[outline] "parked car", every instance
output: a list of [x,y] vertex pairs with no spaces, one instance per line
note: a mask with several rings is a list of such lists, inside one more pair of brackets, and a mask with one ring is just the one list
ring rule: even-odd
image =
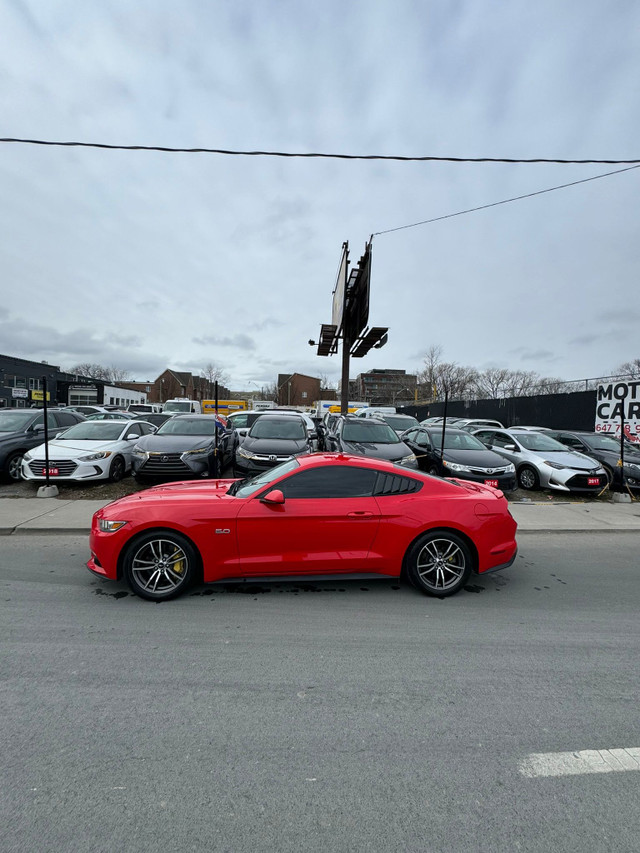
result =
[[420,468],[433,475],[475,481],[500,489],[504,492],[513,491],[516,487],[515,466],[495,452],[488,449],[482,442],[466,431],[454,428],[445,430],[444,450],[442,453],[442,430],[437,427],[419,427],[406,432],[400,437],[415,454]]
[[307,414],[291,409],[284,409],[273,408],[264,410],[248,410],[235,412],[229,415],[227,419],[228,428],[236,431],[236,438],[235,442],[236,448],[238,444],[242,442],[257,419],[264,416],[291,416],[300,418],[305,424],[313,452],[321,448],[321,439],[316,420]]
[[400,436],[407,430],[413,427],[417,427],[419,424],[418,420],[413,416],[402,414],[387,414],[383,413],[378,417],[385,422]]
[[132,403],[127,406],[127,411],[134,413],[134,415],[156,413],[162,413],[162,405],[153,403]]
[[109,411],[105,406],[97,405],[86,405],[68,406],[64,408],[66,412],[78,412],[86,417],[93,414],[100,413],[105,413]]
[[184,479],[190,477],[207,477],[215,475],[216,459],[216,429],[217,433],[219,470],[221,471],[230,461],[230,434],[213,415],[173,415],[158,428],[155,434],[142,437],[132,450],[132,464],[134,476],[139,481],[155,478]]
[[581,431],[563,431],[559,430],[544,433],[572,450],[586,454],[599,462],[605,471],[609,484],[618,487],[626,485],[633,490],[640,490],[640,447],[630,442],[625,442],[624,459],[624,469],[617,464],[620,457],[620,439],[604,433]]
[[145,413],[141,414],[135,415],[136,420],[140,419],[153,424],[154,426],[159,427],[172,417],[174,416],[169,413]]
[[93,515],[88,568],[102,578],[126,581],[133,593],[158,602],[184,592],[194,580],[209,582],[243,578],[263,581],[274,577],[317,578],[363,574],[380,578],[405,576],[423,593],[444,597],[460,591],[473,573],[481,574],[510,566],[516,558],[516,525],[502,493],[481,485],[439,479],[378,460],[361,457],[315,454],[297,457],[247,480],[180,483],[155,487],[108,504]]
[[393,429],[384,420],[373,418],[362,418],[357,416],[339,415],[335,423],[333,430],[325,436],[325,445],[327,450],[356,455],[360,455],[390,461],[411,468],[417,468],[418,464],[415,456],[409,447],[401,440]]
[[570,450],[544,432],[525,430],[500,430],[482,429],[472,433],[491,449],[515,465],[518,484],[521,488],[531,490],[546,488],[562,492],[589,493],[597,493],[603,489],[607,482],[606,473],[599,463],[589,456]]
[[503,429],[504,425],[497,420],[485,419],[481,419],[461,418],[456,421],[455,425],[456,429],[461,429],[472,433],[475,429],[486,428],[494,428]]
[[234,476],[245,477],[262,472],[292,458],[310,453],[314,451],[305,422],[299,416],[284,414],[267,416],[267,413],[261,413],[251,427],[241,443],[236,446],[234,461]]
[[[11,409],[0,410],[0,473],[9,480],[16,481],[20,479],[22,474],[22,460],[25,453],[43,442],[44,438],[44,414],[42,409]],[[66,409],[48,408],[48,429],[50,437],[54,437],[69,427],[85,420],[84,416]]]
[[508,430],[514,429],[523,430],[527,430],[539,432],[548,432],[552,430],[547,427],[540,426],[526,425],[518,425],[520,424],[507,427]]
[[[102,480],[119,481],[130,471],[132,450],[135,442],[143,435],[152,433],[155,429],[151,424],[128,419],[92,421],[88,419],[69,428],[48,442],[49,478],[58,481],[79,481]],[[22,465],[22,475],[25,480],[42,481],[46,479],[46,463],[45,444],[41,444],[24,454]]]
[[121,411],[109,411],[92,414],[87,416],[87,420],[131,420],[136,419],[136,415],[134,413]]

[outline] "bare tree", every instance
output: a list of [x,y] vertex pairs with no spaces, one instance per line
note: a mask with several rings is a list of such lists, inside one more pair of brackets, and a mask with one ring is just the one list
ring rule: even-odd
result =
[[640,357],[628,362],[622,363],[614,372],[629,376],[630,376],[634,379],[640,379]]
[[214,392],[214,385],[217,380],[219,386],[226,385],[229,380],[229,374],[217,365],[210,361],[201,371],[201,377],[207,381],[209,387],[207,392],[210,398]]
[[129,380],[130,376],[130,371],[114,366],[104,366],[99,364],[81,363],[70,368],[68,372],[72,374],[76,374],[83,377],[108,382],[121,382]]

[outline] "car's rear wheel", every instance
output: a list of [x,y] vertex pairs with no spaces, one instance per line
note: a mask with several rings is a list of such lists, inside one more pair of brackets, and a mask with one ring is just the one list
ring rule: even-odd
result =
[[125,468],[126,468],[124,459],[120,456],[116,456],[112,461],[110,466],[108,479],[112,482],[117,482],[123,479],[125,472]]
[[177,532],[166,530],[158,530],[149,532],[129,543],[125,553],[123,563],[124,577],[133,592],[138,595],[149,600],[160,601],[172,598],[184,592],[193,581],[197,570],[197,555],[194,547],[188,539]]
[[420,537],[409,549],[406,559],[406,575],[412,584],[426,594],[441,597],[455,594],[464,586],[472,570],[473,562],[469,547],[463,539],[451,531],[432,531]]
[[530,466],[523,466],[518,471],[518,482],[521,488],[528,490],[535,490],[540,488],[540,481],[538,473]]

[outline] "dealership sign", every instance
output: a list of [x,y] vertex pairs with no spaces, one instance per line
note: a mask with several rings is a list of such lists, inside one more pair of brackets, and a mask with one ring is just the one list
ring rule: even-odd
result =
[[640,440],[640,380],[625,381],[597,385],[595,431],[619,436],[623,426],[625,432],[631,439],[636,441]]
[[28,390],[24,388],[12,388],[12,396],[15,400],[15,398],[28,399]]

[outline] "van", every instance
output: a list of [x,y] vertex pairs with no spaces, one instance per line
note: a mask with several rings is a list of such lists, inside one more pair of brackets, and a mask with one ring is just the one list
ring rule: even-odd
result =
[[[341,411],[341,401],[337,400],[322,400],[314,402],[314,408],[309,412],[313,417],[324,418],[326,414],[339,414]],[[359,409],[368,407],[368,403],[360,401],[348,401],[348,413],[352,414]]]
[[202,410],[200,402],[195,400],[191,400],[187,398],[173,398],[175,399],[168,400],[163,404],[162,413],[177,414],[201,414]]

